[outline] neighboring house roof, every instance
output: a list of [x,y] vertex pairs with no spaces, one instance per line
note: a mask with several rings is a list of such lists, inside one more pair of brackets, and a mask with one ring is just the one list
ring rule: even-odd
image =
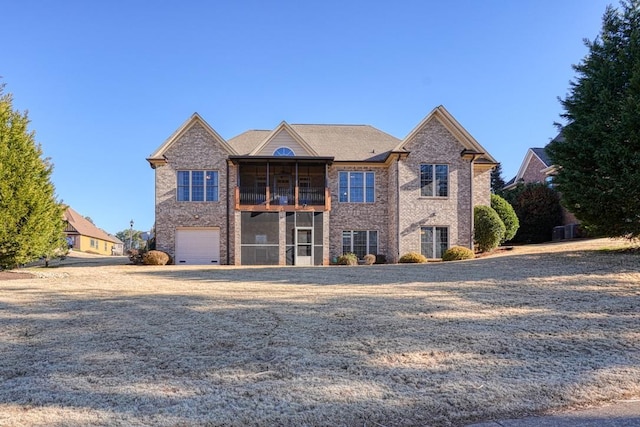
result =
[[112,240],[114,243],[123,245],[125,243],[120,240],[120,239],[115,236],[111,234],[107,234],[114,240]]
[[543,164],[547,167],[551,166],[551,161],[547,153],[546,152],[546,148],[531,148],[531,149],[536,156],[541,160]]
[[[515,186],[518,182],[522,182],[525,174],[530,165],[531,161],[536,158],[545,166],[539,170],[540,173],[545,176],[553,173],[555,169],[551,160],[546,151],[546,146],[541,148],[537,147],[529,148],[517,173],[516,176],[509,180],[505,185],[505,189]],[[559,141],[565,141],[561,132],[550,142]]]
[[71,226],[81,235],[95,238],[114,243],[122,243],[115,237],[98,228],[84,217],[69,207],[64,214],[64,218],[68,223]]
[[[333,157],[335,161],[384,161],[389,154],[401,140],[394,137],[369,125],[343,125],[321,124],[292,124],[287,126],[294,131],[296,135],[302,139],[311,150],[320,156]],[[228,142],[239,154],[247,155],[258,151],[274,132],[266,130],[251,130],[232,138]]]

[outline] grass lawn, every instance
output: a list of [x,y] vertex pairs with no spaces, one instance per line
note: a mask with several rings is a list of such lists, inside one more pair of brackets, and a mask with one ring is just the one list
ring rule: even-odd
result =
[[463,262],[380,266],[291,268],[188,267],[182,266],[145,267],[96,262],[72,262],[56,268],[29,270],[42,277],[0,281],[0,425],[23,426],[146,425],[305,426],[457,426],[494,417],[508,417],[640,396],[640,256],[636,253],[594,250],[612,243],[601,241],[519,247],[502,255]]

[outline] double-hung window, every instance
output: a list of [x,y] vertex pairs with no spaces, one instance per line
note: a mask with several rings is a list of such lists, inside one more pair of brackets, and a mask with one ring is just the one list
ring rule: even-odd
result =
[[359,258],[363,258],[366,254],[372,254],[376,255],[378,252],[378,232],[374,230],[366,230],[364,231],[343,231],[343,253],[355,253]]
[[177,201],[218,201],[219,194],[218,171],[178,171],[177,176]]
[[449,176],[448,165],[436,164],[420,164],[420,195],[423,197],[448,197],[449,191]]
[[427,258],[442,258],[443,253],[448,249],[448,227],[434,227],[428,226],[426,227],[421,227],[421,253]]
[[375,172],[349,172],[343,171],[339,173],[339,202],[364,203],[373,203],[375,200]]

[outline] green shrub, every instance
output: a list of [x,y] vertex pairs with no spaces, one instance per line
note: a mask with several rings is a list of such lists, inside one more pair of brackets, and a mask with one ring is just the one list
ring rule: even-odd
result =
[[151,251],[147,252],[143,255],[143,263],[146,265],[166,265],[171,260],[168,254],[164,252],[156,250]]
[[470,249],[465,247],[459,246],[453,246],[444,252],[442,259],[444,261],[451,261],[460,260],[473,259],[475,256],[474,252]]
[[497,247],[505,235],[505,226],[499,216],[494,209],[489,206],[476,206],[474,210],[474,241],[479,251],[484,252],[490,251]]
[[345,253],[337,258],[337,264],[340,265],[358,265],[358,259],[356,255],[352,253]]
[[367,265],[371,265],[375,263],[376,261],[376,255],[370,254],[368,254],[364,256],[364,264]]
[[496,212],[505,225],[506,231],[501,243],[513,239],[520,225],[518,217],[515,211],[509,202],[500,196],[492,193],[491,198],[491,206]]
[[423,255],[415,252],[409,252],[403,255],[402,255],[398,261],[400,263],[425,263],[427,262],[427,258]]

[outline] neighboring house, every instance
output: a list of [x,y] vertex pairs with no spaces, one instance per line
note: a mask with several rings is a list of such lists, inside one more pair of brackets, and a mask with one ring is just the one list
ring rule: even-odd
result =
[[[516,176],[507,182],[504,189],[509,190],[515,188],[518,184],[537,183],[544,183],[553,186],[553,176],[556,172],[556,168],[546,152],[546,145],[545,148],[529,148],[525,156]],[[562,234],[566,238],[576,237],[578,221],[572,213],[562,207],[562,223],[557,226],[566,226]],[[564,141],[561,132],[550,142],[559,141]],[[553,234],[559,236],[557,232]]]
[[114,240],[112,255],[116,256],[120,256],[124,255],[124,242],[123,242],[115,236],[111,234],[107,234]]
[[440,258],[444,250],[454,245],[472,247],[473,206],[490,204],[490,172],[497,161],[440,105],[426,117],[402,140],[368,125],[315,125],[282,123],[272,130],[249,130],[227,141],[195,113],[147,159],[155,172],[156,248],[167,252],[180,264],[291,265],[325,265],[345,252],[353,252],[360,258],[369,253],[385,257],[388,262],[396,262],[400,255],[414,250],[430,258]]
[[104,255],[112,255],[116,254],[118,244],[122,245],[122,242],[97,227],[77,212],[68,207],[64,214],[64,218],[66,223],[64,232],[70,246],[73,250]]

